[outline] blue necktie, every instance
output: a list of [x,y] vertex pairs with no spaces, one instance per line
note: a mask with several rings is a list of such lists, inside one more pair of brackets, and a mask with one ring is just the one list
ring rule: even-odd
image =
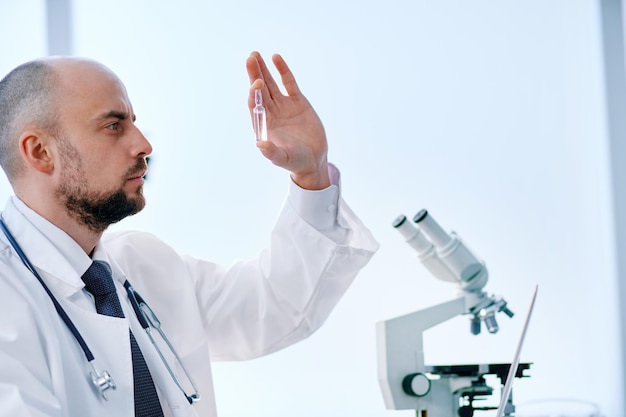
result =
[[[152,378],[146,363],[133,334],[129,328],[133,364],[135,417],[162,417],[163,413]],[[110,267],[105,261],[94,261],[82,277],[87,290],[94,296],[97,313],[115,317],[125,317],[114,284]]]

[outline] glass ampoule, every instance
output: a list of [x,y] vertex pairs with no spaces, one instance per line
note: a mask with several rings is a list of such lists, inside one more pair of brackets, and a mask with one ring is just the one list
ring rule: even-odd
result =
[[255,106],[253,109],[253,123],[256,139],[257,141],[262,140],[267,140],[267,128],[266,111],[263,106],[261,90],[256,88],[255,93]]

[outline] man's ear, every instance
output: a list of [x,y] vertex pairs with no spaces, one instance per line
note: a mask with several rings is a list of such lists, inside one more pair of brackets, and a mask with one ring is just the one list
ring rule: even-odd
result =
[[53,141],[50,135],[38,130],[27,130],[22,133],[19,140],[19,150],[25,164],[44,174],[51,174],[54,168]]

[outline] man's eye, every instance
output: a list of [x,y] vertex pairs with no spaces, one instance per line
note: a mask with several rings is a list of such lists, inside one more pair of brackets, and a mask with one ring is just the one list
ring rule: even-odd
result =
[[117,122],[110,124],[106,126],[107,129],[114,130],[118,130],[119,124],[120,123]]

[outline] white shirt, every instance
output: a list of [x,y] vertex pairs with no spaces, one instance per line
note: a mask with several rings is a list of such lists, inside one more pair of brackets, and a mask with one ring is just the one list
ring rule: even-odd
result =
[[[256,259],[238,263],[228,268],[179,254],[150,234],[134,232],[106,234],[96,247],[93,257],[110,263],[126,317],[122,319],[99,315],[80,278],[92,261],[69,236],[14,198],[8,203],[3,216],[7,225],[50,289],[84,336],[96,359],[97,366],[110,372],[118,386],[107,403],[96,396],[87,378],[89,367],[76,342],[59,318],[39,283],[23,266],[2,235],[0,245],[0,416],[132,416],[132,365],[127,327],[132,329],[150,368],[166,416],[214,416],[215,410],[209,360],[228,360],[247,359],[276,351],[308,336],[321,325],[357,273],[368,261],[379,245],[340,198],[337,170],[331,168],[335,185],[320,191],[305,191],[292,184],[285,204],[272,235],[272,245]],[[203,398],[197,405],[189,406],[170,378],[130,308],[122,284],[127,278],[156,312],[182,360],[192,372]],[[170,365],[176,362],[167,352]],[[175,370],[182,381],[184,374]]]

